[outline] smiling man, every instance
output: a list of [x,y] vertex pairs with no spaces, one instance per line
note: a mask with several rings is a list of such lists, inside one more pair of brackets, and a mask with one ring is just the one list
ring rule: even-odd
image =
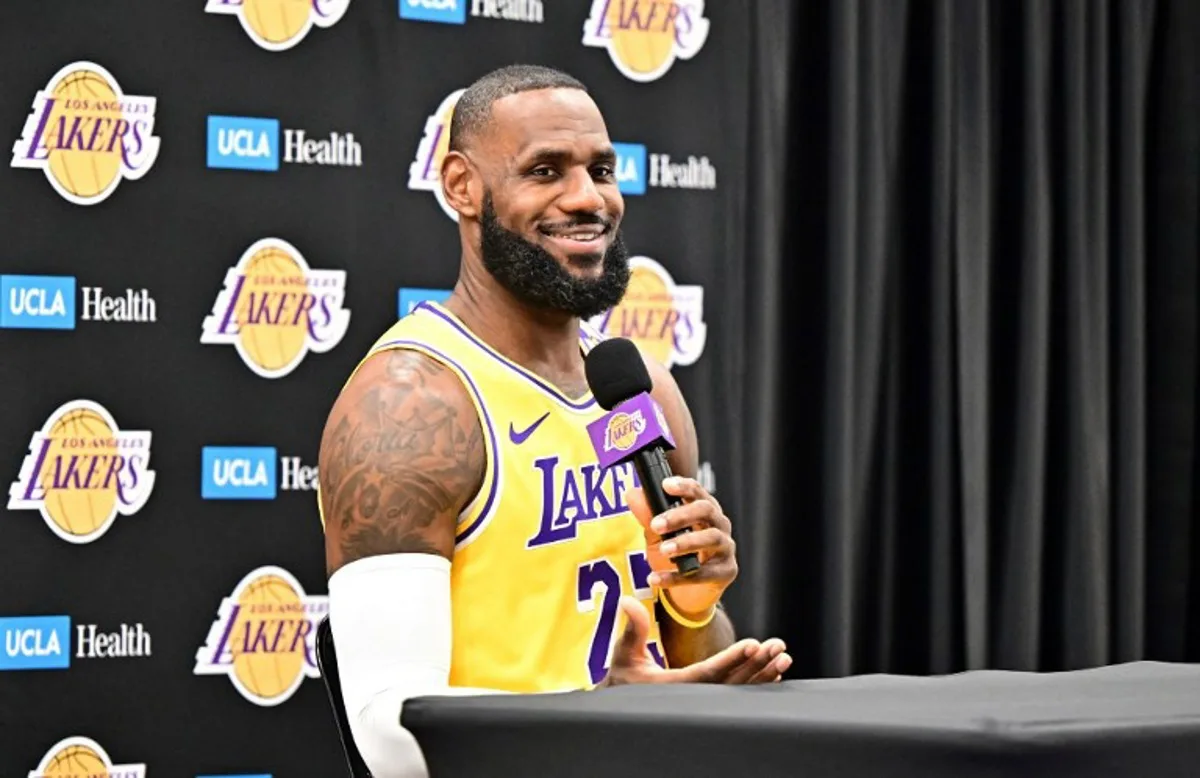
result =
[[[559,692],[633,683],[764,683],[778,680],[791,662],[779,640],[737,642],[719,598],[738,573],[730,519],[695,480],[699,449],[690,413],[669,371],[648,359],[654,391],[679,444],[668,459],[677,477],[664,485],[685,504],[653,518],[629,465],[600,470],[585,425],[604,413],[587,389],[583,355],[602,338],[585,320],[619,303],[631,274],[620,229],[624,206],[615,177],[615,155],[601,113],[581,82],[544,66],[511,66],[486,75],[464,92],[455,109],[441,180],[445,200],[457,211],[462,250],[458,282],[445,304],[424,303],[385,332],[357,367],[330,412],[321,445],[319,505],[325,529],[331,619],[347,708],[357,746],[378,778],[424,774],[419,749],[399,724],[402,701],[416,695]],[[673,573],[668,556],[698,551],[702,569],[685,580]],[[664,545],[659,534],[687,525],[694,531]]]

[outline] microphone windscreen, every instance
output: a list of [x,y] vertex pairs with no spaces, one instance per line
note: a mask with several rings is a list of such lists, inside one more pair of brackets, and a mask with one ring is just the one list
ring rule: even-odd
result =
[[589,387],[600,406],[606,410],[610,410],[622,402],[638,394],[651,392],[652,381],[644,361],[636,345],[630,340],[623,338],[604,339],[591,349],[585,358],[585,373]]

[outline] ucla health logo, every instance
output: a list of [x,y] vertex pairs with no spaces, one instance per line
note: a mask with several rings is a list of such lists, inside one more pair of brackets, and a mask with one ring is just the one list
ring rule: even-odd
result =
[[[76,278],[69,276],[46,276],[0,275],[0,328],[43,329],[74,329],[76,325]],[[81,317],[82,321],[149,323],[156,322],[156,303],[147,290],[126,289],[123,295],[113,296],[107,295],[102,287],[82,286]]]
[[63,615],[48,616],[21,616],[0,618],[0,635],[3,639],[0,655],[0,670],[21,670],[66,669],[70,664],[70,617]]
[[93,205],[106,199],[114,192],[122,179],[138,180],[155,164],[161,139],[153,135],[156,107],[156,98],[124,94],[114,77],[100,65],[86,61],[77,61],[62,68],[50,78],[45,88],[37,92],[20,138],[14,143],[11,164],[13,168],[41,169],[56,192],[65,199],[77,205]]
[[205,642],[195,654],[194,675],[225,675],[244,698],[259,706],[276,706],[290,698],[305,678],[320,678],[314,651],[316,626],[328,612],[327,595],[307,595],[295,577],[281,567],[265,566],[251,571],[235,587],[231,595],[222,600]]
[[104,535],[119,516],[133,516],[145,505],[154,487],[155,473],[149,469],[151,432],[120,430],[111,414],[98,403],[83,399],[67,402],[53,412],[40,430],[34,432],[18,477],[10,487],[7,508],[11,510],[37,510],[50,530],[62,540],[76,544],[90,543]]
[[225,447],[210,446],[202,448],[202,470],[201,493],[202,499],[275,499],[277,492],[276,467],[276,449],[272,447]]
[[304,39],[313,27],[330,28],[340,20],[348,8],[350,0],[208,0],[205,9],[205,13],[236,15],[247,35],[261,48],[274,52],[290,49]]
[[232,345],[246,365],[260,377],[272,379],[290,374],[310,351],[327,353],[341,341],[348,327],[350,312],[344,308],[346,273],[342,270],[313,270],[294,246],[279,238],[264,238],[252,244],[226,274],[223,288],[202,325],[201,344]]
[[706,342],[706,325],[703,319],[703,287],[676,284],[669,272],[655,260],[644,256],[630,257],[631,276],[622,300],[610,310],[591,319],[591,324],[606,335],[631,339],[644,350],[667,367],[692,364],[700,357]]
[[202,449],[201,497],[207,500],[264,500],[275,499],[278,491],[314,491],[317,487],[317,467],[303,465],[300,457],[294,456],[277,457],[277,448],[260,446],[237,447],[221,446],[207,446]]
[[0,294],[3,306],[0,310],[0,328],[53,329],[74,329],[76,324],[75,311],[75,278],[62,276],[2,275],[0,279]]
[[418,146],[415,158],[410,165],[408,187],[413,190],[421,190],[431,192],[444,213],[457,222],[457,213],[445,200],[440,181],[440,169],[448,148],[451,121],[456,104],[465,89],[458,89],[448,95],[426,121],[423,134]]
[[613,142],[613,147],[617,155],[617,161],[615,171],[619,190],[622,194],[631,195],[643,195],[646,190],[646,149],[644,145],[640,144]]
[[400,288],[398,296],[398,318],[402,318],[412,312],[415,307],[422,302],[428,301],[442,303],[449,298],[452,290],[446,289],[411,288]]
[[[68,669],[71,661],[71,617],[64,615],[48,616],[20,616],[0,618],[0,671],[60,669]],[[95,624],[76,624],[75,659],[94,659],[148,657],[152,653],[151,635],[140,622],[132,625],[122,623],[117,630],[104,632]]]
[[[207,119],[207,167],[274,172],[279,170],[281,161],[280,124],[278,119],[211,115]],[[284,129],[282,137],[282,162],[292,164],[346,167],[362,167],[362,149],[352,133],[330,132],[327,137],[309,138],[303,129]]]
[[542,0],[399,0],[399,17],[407,20],[461,25],[465,24],[469,4],[471,16],[485,18],[532,23],[541,23],[545,20]]
[[675,161],[666,153],[647,153],[646,147],[641,144],[613,142],[613,147],[617,154],[616,175],[620,192],[627,195],[644,195],[647,187],[709,190],[716,189],[716,170],[707,157],[690,155],[684,161]]
[[98,776],[104,778],[145,778],[147,766],[143,763],[131,764],[116,764],[105,750],[93,739],[81,736],[72,736],[59,741],[48,750],[36,768],[27,774],[27,778],[69,778]]
[[590,15],[584,25],[583,45],[607,49],[613,63],[624,76],[636,82],[650,82],[662,77],[678,59],[689,60],[704,46],[709,30],[709,20],[703,17],[704,0],[593,0]]
[[[63,615],[49,616],[20,616],[0,618],[0,671],[18,670],[68,669],[71,661],[71,617]],[[123,623],[117,630],[105,632],[96,624],[76,624],[74,659],[97,659],[143,657],[151,656],[152,648],[151,635],[140,622],[132,625]]]

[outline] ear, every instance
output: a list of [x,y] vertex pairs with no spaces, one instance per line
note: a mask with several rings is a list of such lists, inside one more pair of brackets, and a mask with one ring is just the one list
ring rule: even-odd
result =
[[456,151],[448,151],[443,159],[441,181],[445,201],[459,214],[468,218],[475,218],[479,212],[471,192],[472,184],[477,177],[475,172],[464,155]]

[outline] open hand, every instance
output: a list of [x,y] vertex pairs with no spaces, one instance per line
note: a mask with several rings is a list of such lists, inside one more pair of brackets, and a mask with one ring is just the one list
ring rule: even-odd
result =
[[758,684],[778,681],[791,664],[791,658],[783,652],[784,644],[776,638],[762,643],[753,639],[742,640],[704,660],[680,669],[662,669],[646,649],[650,628],[650,617],[643,604],[633,597],[621,596],[618,610],[626,616],[626,626],[615,645],[607,675],[597,688],[631,684],[705,683],[732,684]]

